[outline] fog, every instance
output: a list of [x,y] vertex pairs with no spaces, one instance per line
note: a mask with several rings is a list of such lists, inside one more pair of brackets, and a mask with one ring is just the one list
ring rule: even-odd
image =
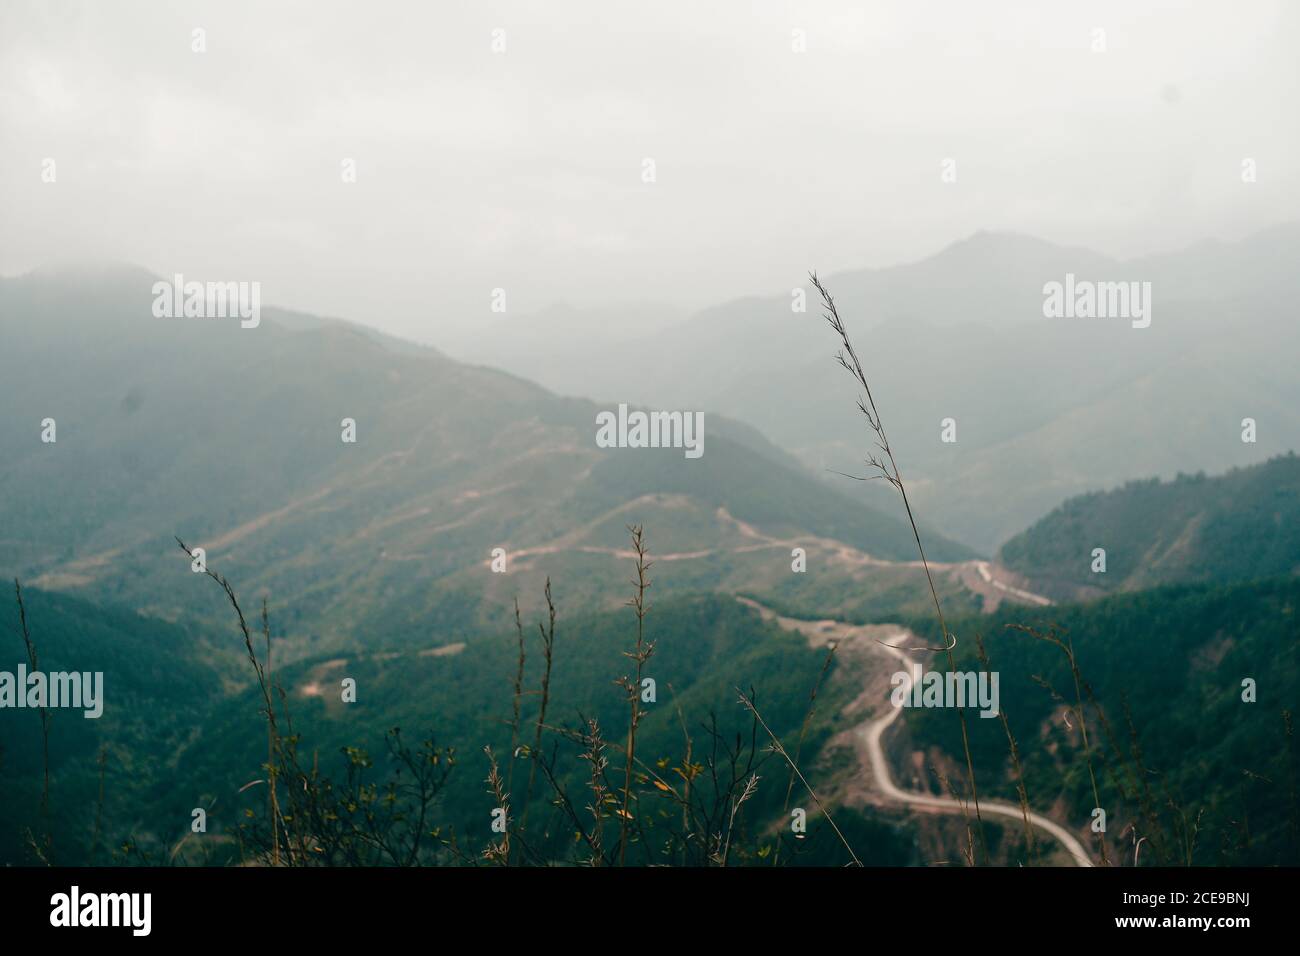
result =
[[[812,266],[824,273],[919,259],[979,229],[1013,230],[1122,257],[1176,248],[1210,236],[1232,240],[1300,213],[1299,127],[1275,118],[1300,115],[1296,60],[1300,7],[1279,2],[1189,3],[842,3],[21,3],[0,6],[0,274],[13,275],[55,260],[112,258],[194,278],[260,280],[267,303],[345,317],[427,343],[454,343],[491,332],[493,289],[505,289],[508,314],[546,313],[554,322],[579,309],[609,324],[628,314],[652,326],[735,296],[789,289]],[[1254,159],[1258,182],[1242,183],[1242,160]],[[344,182],[344,161],[355,161],[356,182]]]

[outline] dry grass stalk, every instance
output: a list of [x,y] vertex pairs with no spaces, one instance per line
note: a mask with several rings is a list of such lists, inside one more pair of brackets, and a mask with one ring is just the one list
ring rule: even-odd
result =
[[771,730],[764,720],[749,696],[738,688],[736,688],[741,703],[752,715],[770,739],[772,749],[785,760],[814,801],[848,852],[853,864],[857,866],[863,865],[834,821],[828,810],[806,779],[779,739]]
[[[1056,628],[1052,626],[1046,634],[1028,625],[1008,625],[1009,629],[1025,633],[1036,639],[1057,646],[1067,656],[1076,691],[1075,714],[1079,722],[1085,757],[1094,799],[1094,807],[1102,807],[1094,766],[1084,707],[1082,686],[1083,682],[1071,642],[1067,639],[1063,641],[1058,635]],[[1104,865],[1109,863],[1104,831],[1098,834],[1101,860]]]
[[[817,696],[833,661],[838,646],[831,641],[821,670],[810,694],[808,706],[802,721],[794,755],[794,764],[798,763],[801,756],[802,746],[809,726],[814,715]],[[788,816],[795,780],[794,770],[790,769],[783,807],[783,814]],[[772,866],[778,866],[782,841],[778,840],[773,852]]]
[[[929,650],[944,650],[950,671],[956,670],[952,650],[957,640],[947,629],[940,601],[903,480],[885,430],[882,418],[876,407],[864,370],[836,308],[833,298],[814,273],[810,273],[810,280],[820,295],[825,309],[823,316],[841,340],[842,348],[835,358],[862,389],[865,397],[859,396],[856,404],[875,436],[875,444],[882,458],[873,453],[867,455],[866,464],[877,473],[866,476],[845,476],[861,480],[884,479],[899,491],[914,537],[936,611],[943,640],[943,647]],[[981,845],[987,863],[987,844],[985,840],[964,708],[958,707],[958,714],[969,785],[974,803]]]
[[634,678],[624,677],[618,682],[627,691],[630,713],[625,760],[625,773],[620,818],[619,865],[625,865],[629,823],[632,819],[631,797],[637,732],[642,716],[639,706],[644,665],[653,654],[654,642],[645,642],[644,629],[645,617],[649,609],[645,597],[649,586],[647,551],[642,526],[637,525],[628,527],[636,557],[636,592],[627,603],[635,612],[637,633],[635,650],[624,654],[635,663]]
[[938,766],[934,766],[933,769],[943,788],[948,791],[951,798],[960,805],[965,823],[965,829],[967,841],[966,846],[962,848],[962,855],[968,866],[972,867],[976,866],[973,832],[970,824],[969,803],[956,790],[949,776]]
[[544,666],[540,689],[540,702],[538,715],[536,720],[534,741],[531,755],[533,762],[530,769],[521,818],[521,828],[526,825],[535,779],[536,772],[546,714],[550,698],[550,684],[552,672],[556,611],[552,596],[551,583],[548,575],[544,588],[544,595],[548,610],[548,623],[544,626],[539,622],[539,630],[543,647]]
[[[224,576],[209,568],[202,572],[219,584],[235,611],[244,643],[246,654],[254,670],[263,700],[264,714],[267,721],[268,741],[268,775],[269,779],[268,798],[273,833],[271,857],[273,867],[281,863],[281,839],[282,820],[274,781],[279,762],[280,738],[276,720],[271,681],[266,666],[259,658],[254,646],[250,628],[232,586]],[[269,625],[263,601],[263,629],[269,654],[270,642]],[[180,538],[175,537],[179,546],[191,559],[194,554]]]
[[488,791],[493,797],[496,803],[496,809],[500,811],[505,824],[500,841],[485,848],[483,855],[485,859],[503,866],[509,864],[511,849],[509,819],[509,795],[505,791],[498,764],[490,746],[485,746],[484,751],[489,763],[489,773],[486,781],[489,787]]
[[511,789],[514,769],[519,749],[519,734],[521,714],[521,701],[523,693],[523,682],[526,657],[526,651],[519,603],[517,596],[514,600],[514,610],[518,645],[517,650],[517,669],[513,684],[513,711],[511,725],[510,763],[507,778],[507,789]]
[[604,754],[605,747],[597,721],[591,718],[587,722],[587,749],[581,756],[588,762],[590,769],[590,788],[592,792],[592,802],[589,807],[593,817],[593,823],[590,843],[592,852],[589,862],[593,866],[600,866],[605,861],[602,846],[603,808],[607,795],[604,777],[609,763]]
[[[1008,742],[1016,777],[1016,788],[1023,819],[1025,835],[1030,858],[1033,862],[1037,862],[1038,850],[1032,825],[1029,818],[1030,812],[1024,775],[1017,743],[1009,725],[1009,721],[1004,708],[999,707],[998,715]],[[979,659],[985,672],[992,671],[981,635],[977,633],[975,639]]]
[[[683,772],[682,821],[682,834],[689,834],[692,830],[692,818],[691,789],[693,778],[689,773]],[[684,767],[688,768],[692,767],[693,742],[674,688],[669,684],[670,691],[673,695],[675,708],[682,731],[684,740]]]
[[[52,865],[52,835],[49,823],[50,770],[49,747],[49,724],[50,716],[47,708],[42,705],[39,709],[42,732],[43,780],[40,810],[43,833],[39,846],[33,834],[28,831],[28,841],[36,852],[39,859],[46,865]],[[39,671],[37,652],[31,637],[27,619],[25,606],[19,581],[15,577],[14,584],[22,637],[24,642],[30,670],[34,673]]]
[[742,791],[739,795],[733,798],[729,816],[726,836],[719,861],[720,865],[726,867],[729,856],[732,833],[734,832],[735,820],[741,806],[755,794],[759,778],[756,774],[751,774],[746,782]]

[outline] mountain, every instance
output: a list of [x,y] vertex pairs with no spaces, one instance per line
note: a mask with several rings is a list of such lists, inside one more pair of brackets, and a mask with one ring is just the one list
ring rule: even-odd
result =
[[[1060,597],[1085,597],[1183,582],[1227,582],[1300,574],[1300,460],[1292,453],[1257,466],[1231,470],[1221,476],[1181,475],[1169,483],[1154,479],[1126,483],[1121,488],[1072,498],[1002,547],[1000,564],[1029,578],[1033,590]],[[1093,571],[1093,550],[1105,548],[1105,573]]]
[[[646,524],[660,592],[792,587],[791,548],[808,542],[812,578],[857,582],[861,564],[817,560],[840,549],[882,560],[911,559],[915,547],[905,521],[863,505],[852,488],[838,489],[815,479],[753,429],[707,412],[703,458],[687,459],[681,449],[601,449],[595,443],[597,404],[559,397],[510,374],[456,362],[436,350],[412,347],[339,322],[266,309],[257,328],[241,328],[238,319],[155,318],[151,312],[155,277],[142,270],[116,267],[93,270],[48,270],[0,283],[0,333],[4,342],[1,501],[0,571],[34,585],[123,604],[165,619],[220,619],[222,600],[195,575],[173,536],[206,550],[208,564],[229,577],[250,605],[269,599],[290,657],[333,647],[426,645],[462,639],[510,619],[513,595],[538,592],[547,574],[563,582],[571,605],[614,608],[625,598],[627,523]],[[929,530],[926,539],[936,560],[969,558],[970,551]],[[56,442],[41,442],[42,420],[56,420]],[[489,569],[496,548],[507,553],[506,574]],[[342,442],[342,421],[356,421],[356,443]],[[918,598],[925,580],[913,570],[907,574]]]
[[[557,791],[591,802],[582,728],[597,720],[616,779],[637,627],[627,602],[635,572],[627,525],[644,523],[652,562],[645,676],[657,683],[639,727],[635,861],[701,863],[675,833],[722,834],[750,775],[760,778],[737,823],[733,862],[844,863],[844,847],[811,809],[807,839],[777,840],[805,796],[738,700],[744,691],[832,806],[838,825],[872,863],[904,864],[946,859],[954,832],[874,806],[861,750],[866,711],[879,718],[891,661],[874,649],[892,625],[827,653],[838,618],[902,623],[935,645],[929,592],[898,504],[862,483],[820,478],[753,429],[705,407],[704,453],[596,447],[596,415],[619,404],[559,397],[523,379],[331,319],[269,309],[251,330],[234,320],[154,318],[150,273],[121,266],[48,270],[1,283],[0,445],[0,573],[29,584],[29,621],[44,667],[105,671],[105,717],[52,716],[50,820],[40,810],[43,756],[38,714],[0,711],[0,862],[32,862],[32,835],[54,830],[56,860],[226,862],[240,859],[239,822],[265,823],[268,732],[231,606],[172,539],[179,535],[231,581],[251,622],[267,607],[282,726],[314,787],[319,852],[336,825],[382,826],[386,795],[414,793],[392,727],[412,746],[427,734],[452,770],[432,804],[425,862],[471,862],[492,851],[490,765],[523,767],[509,784],[511,813],[533,814],[523,833],[535,861],[583,862],[587,854]],[[1067,627],[1093,705],[1087,715],[1115,852],[1129,852],[1133,825],[1149,841],[1143,862],[1283,862],[1294,859],[1294,738],[1282,708],[1296,698],[1296,457],[1223,474],[1141,482],[1072,500],[1003,548],[994,579],[968,548],[921,528],[962,670],[980,670],[973,635],[984,635],[1020,751],[1032,805],[1085,836],[1093,798],[1076,715],[1065,713],[1074,678],[1058,649],[1007,626]],[[1039,414],[1038,441],[1087,431],[1090,407],[1130,393],[1132,376],[1152,367],[1157,396],[1178,395],[1190,341],[1153,323],[1150,338],[1079,328],[1027,337],[1045,354],[1073,335],[1080,351],[1111,341],[1114,361],[1072,373],[1068,362],[1037,373],[1033,387],[1063,399],[1027,403],[1017,389],[989,389],[980,406],[1003,436],[986,447],[1035,449],[1013,424]],[[904,446],[923,412],[886,418],[911,491],[1011,511],[1056,486],[1051,469],[983,472],[946,446],[955,469],[941,481],[908,463]],[[935,789],[933,769],[954,778],[960,752],[951,713],[910,711],[886,744],[901,787]],[[1000,721],[975,721],[971,739],[982,792],[1014,802],[1016,782]],[[1099,595],[1086,569],[1092,546],[1107,547],[1106,597],[1089,603],[992,609],[1008,582],[1068,599]],[[977,354],[982,335],[959,325],[941,335],[887,324],[917,348]],[[560,610],[552,682],[543,693],[542,586],[548,578]],[[1202,375],[1201,387],[1227,382],[1255,401],[1283,377],[1284,355],[1247,381]],[[534,763],[509,725],[537,721],[547,695],[547,752]],[[781,376],[747,383],[750,410],[781,404]],[[802,629],[784,630],[739,595],[754,595],[766,609],[801,608]],[[883,363],[887,391],[932,400],[905,371]],[[1215,323],[1216,308],[1198,301],[1179,314],[1199,335]],[[1019,859],[1015,826],[997,830],[994,860]],[[608,788],[602,811],[607,842],[618,839],[620,814]],[[1238,433],[1184,398],[1193,426]],[[1173,419],[1152,412],[1141,429],[1153,447]],[[195,807],[209,810],[209,837],[186,837]],[[810,364],[805,372],[830,402],[846,397]],[[513,601],[521,604],[526,661],[518,662]],[[979,242],[952,253],[995,269]],[[703,819],[673,800],[684,781]],[[1259,682],[1258,704],[1240,700],[1243,678]],[[863,435],[847,394],[846,435]],[[1225,367],[1254,353],[1242,336]],[[357,442],[340,440],[344,418],[356,420]],[[792,571],[793,549],[806,548],[807,572]],[[45,418],[57,422],[57,442],[41,441]],[[1016,261],[1029,254],[1013,241],[998,246]],[[347,853],[376,851],[367,839],[347,843]],[[506,573],[492,572],[493,548],[505,554]],[[355,680],[356,701],[342,699],[343,679]],[[1205,835],[1188,847],[1188,819]],[[1010,349],[1021,332],[998,331]],[[958,448],[972,417],[961,415]]]
[[[1205,241],[1179,251],[1124,261],[1022,235],[980,232],[916,263],[823,276],[860,354],[915,504],[945,535],[989,552],[1070,495],[1154,474],[1171,479],[1179,471],[1255,463],[1300,446],[1300,383],[1292,369],[1300,341],[1291,306],[1300,294],[1300,277],[1290,265],[1300,256],[1300,225],[1291,222],[1235,242]],[[565,390],[607,399],[708,407],[750,422],[813,469],[856,473],[871,444],[855,409],[853,384],[833,362],[836,343],[812,297],[802,313],[792,311],[792,290],[812,293],[804,273],[792,271],[786,287],[769,295],[742,298],[702,310],[681,324],[622,348],[640,361],[612,366],[595,352],[578,362]],[[1137,330],[1127,320],[1045,319],[1043,286],[1072,273],[1082,280],[1151,282],[1152,322]],[[582,354],[583,342],[556,335],[548,347],[556,353]],[[1250,416],[1259,422],[1258,443],[1240,442],[1240,421]],[[941,421],[956,420],[956,443],[941,442]],[[547,363],[550,352],[543,347],[530,360]]]
[[[1300,758],[1294,726],[1294,703],[1300,699],[1300,630],[1300,579],[1293,577],[1229,584],[1178,585],[1113,596],[1092,603],[1044,608],[1004,608],[989,617],[953,621],[953,632],[983,636],[989,663],[981,663],[973,638],[957,644],[956,671],[993,671],[999,675],[999,707],[1016,742],[1031,807],[1049,806],[1096,853],[1097,837],[1089,829],[1097,805],[1105,810],[1107,854],[1113,865],[1293,865],[1300,851],[1300,809],[1296,802]],[[928,767],[952,768],[964,765],[960,727],[950,708],[905,710],[906,728],[896,744],[899,765],[915,768],[922,750]],[[967,719],[972,757],[982,798],[1017,801],[1015,767],[1001,720]],[[1067,637],[1077,662],[1089,743],[1081,735],[1074,676],[1062,648],[1023,632],[1025,626]],[[938,629],[929,620],[917,620],[916,629],[933,641]],[[932,773],[916,776],[936,790]]]

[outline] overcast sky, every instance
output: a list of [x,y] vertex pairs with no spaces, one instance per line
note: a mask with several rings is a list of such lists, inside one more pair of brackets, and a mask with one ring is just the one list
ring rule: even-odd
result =
[[[432,343],[490,320],[490,290],[505,287],[510,313],[538,311],[558,301],[595,309],[648,300],[686,311],[738,296],[790,289],[812,265],[825,272],[918,259],[978,229],[1016,230],[1121,256],[1177,247],[1205,237],[1233,238],[1300,215],[1300,4],[1251,0],[1229,2],[985,3],[525,2],[18,2],[0,3],[0,273],[10,275],[63,258],[116,258],[189,278],[261,280],[264,302],[342,316]],[[1259,182],[1242,184],[1241,161],[1255,159]],[[343,159],[356,159],[357,183],[342,183]],[[956,159],[957,182],[941,181],[943,159]],[[57,182],[41,182],[44,159],[55,159]],[[206,30],[206,53],[192,52],[194,28]],[[654,160],[656,182],[643,182],[644,159]],[[492,52],[495,29],[504,30],[505,52]],[[804,30],[806,53],[794,52],[794,30]],[[1102,28],[1106,52],[1091,50]]]

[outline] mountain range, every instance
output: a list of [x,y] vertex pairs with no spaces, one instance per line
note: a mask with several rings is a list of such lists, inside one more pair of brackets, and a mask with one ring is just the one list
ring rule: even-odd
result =
[[[150,312],[152,276],[140,269],[112,268],[40,273],[0,282],[0,309],[6,368],[0,379],[0,442],[8,451],[0,482],[0,568],[34,586],[117,602],[165,619],[217,611],[220,602],[197,582],[177,537],[256,599],[266,596],[277,611],[289,654],[361,640],[374,645],[455,641],[510,619],[513,594],[539,593],[546,575],[564,581],[566,599],[591,607],[617,607],[624,599],[626,525],[645,524],[656,554],[659,591],[797,587],[791,552],[802,545],[820,584],[857,581],[866,562],[908,560],[915,546],[906,520],[862,503],[856,488],[827,486],[748,426],[711,413],[705,418],[704,455],[688,460],[679,449],[600,449],[595,443],[597,403],[556,396],[525,380],[330,320],[267,309],[256,329],[220,319],[159,319]],[[925,538],[936,560],[971,558],[974,552],[927,528]],[[925,583],[918,571],[903,570],[918,598]],[[44,420],[55,421],[55,442],[41,441]],[[343,442],[344,419],[355,421],[356,442]],[[830,559],[846,548],[856,560]]]
[[[1124,260],[1012,233],[978,232],[919,262],[823,276],[851,333],[918,507],[949,536],[987,554],[1069,496],[1138,479],[1258,463],[1300,445],[1300,385],[1293,368],[1300,340],[1292,315],[1300,284],[1292,265],[1300,255],[1300,225],[1290,222],[1234,242],[1205,241],[1174,252]],[[677,326],[631,337],[617,310],[607,316],[617,337],[567,336],[561,327],[529,354],[528,362],[551,388],[608,401],[659,403],[720,412],[747,421],[819,474],[860,472],[867,441],[855,410],[853,384],[833,362],[836,346],[805,274],[791,273],[786,289],[704,308]],[[1124,319],[1044,319],[1044,286],[1070,274],[1082,280],[1151,282],[1151,327],[1136,330]],[[544,316],[502,318],[503,324],[544,326]],[[1258,422],[1257,441],[1240,441],[1244,418]],[[942,442],[942,421],[955,419],[956,442]],[[490,345],[465,352],[476,360],[491,360]],[[502,366],[527,375],[507,358]]]
[[[127,265],[53,268],[1,281],[0,572],[24,583],[31,634],[46,666],[105,671],[110,701],[100,722],[54,714],[50,732],[51,810],[42,810],[42,727],[32,711],[0,712],[0,860],[28,861],[53,820],[59,861],[129,862],[145,847],[186,862],[234,861],[238,819],[264,805],[265,724],[227,595],[194,569],[178,538],[230,581],[251,621],[265,605],[276,672],[305,755],[349,779],[383,754],[385,728],[427,732],[462,755],[440,812],[471,854],[489,845],[481,754],[520,754],[509,728],[516,651],[526,645],[513,705],[535,720],[543,669],[535,630],[548,580],[560,611],[552,717],[567,727],[595,718],[611,741],[627,731],[621,674],[633,639],[631,525],[645,527],[653,580],[650,628],[660,699],[646,713],[644,754],[661,771],[692,776],[692,740],[732,741],[754,732],[736,698],[743,687],[835,806],[836,819],[873,863],[929,863],[954,837],[881,802],[860,755],[863,721],[887,675],[871,641],[839,649],[816,637],[843,622],[903,628],[932,646],[941,640],[912,530],[892,489],[840,477],[871,444],[815,308],[791,314],[789,297],[746,300],[700,314],[669,333],[582,362],[598,399],[564,397],[513,372],[471,363],[340,320],[268,308],[256,329],[219,319],[159,319],[150,311],[154,274]],[[1247,241],[1126,264],[1020,237],[980,234],[921,264],[827,279],[858,344],[895,446],[962,666],[978,667],[976,634],[1003,675],[1008,726],[1022,743],[1026,779],[1014,775],[999,721],[979,721],[973,738],[982,787],[1008,801],[1025,781],[1033,804],[1088,841],[1090,756],[1102,764],[1101,792],[1117,821],[1142,828],[1159,862],[1279,862],[1294,858],[1295,813],[1281,792],[1296,763],[1286,703],[1295,699],[1298,497],[1296,396],[1283,262],[1297,234],[1283,228]],[[1024,317],[1056,271],[1154,282],[1153,326],[1064,326]],[[704,456],[689,460],[680,449],[598,448],[596,416],[619,405],[705,411]],[[937,793],[961,772],[951,712],[915,712],[887,739],[898,781]],[[1110,720],[1094,754],[1076,733],[1063,660],[1015,626],[1068,629],[1094,702],[1088,720]],[[746,845],[763,845],[785,813],[783,765],[764,762]],[[781,845],[799,862],[842,864],[842,848],[816,813],[806,844]],[[571,853],[566,822],[552,814],[537,845],[556,860]],[[1010,826],[995,836],[995,862],[1032,862]],[[195,806],[210,809],[213,839],[177,844]],[[560,371],[536,334],[521,340],[541,379]],[[1209,839],[1187,849],[1185,816],[1200,805]],[[542,789],[514,798],[539,818],[555,809]],[[1260,680],[1260,706],[1242,708],[1242,677]],[[773,623],[755,604],[804,622],[797,632]],[[957,443],[939,441],[939,418],[956,418]],[[337,696],[343,676],[362,688],[355,705]],[[1217,473],[1155,478],[1182,463]],[[1259,421],[1258,443],[1240,441],[1245,416]],[[785,803],[813,799],[791,776]],[[1106,573],[1089,569],[1095,547],[1107,549]],[[13,613],[11,656],[23,654]]]

